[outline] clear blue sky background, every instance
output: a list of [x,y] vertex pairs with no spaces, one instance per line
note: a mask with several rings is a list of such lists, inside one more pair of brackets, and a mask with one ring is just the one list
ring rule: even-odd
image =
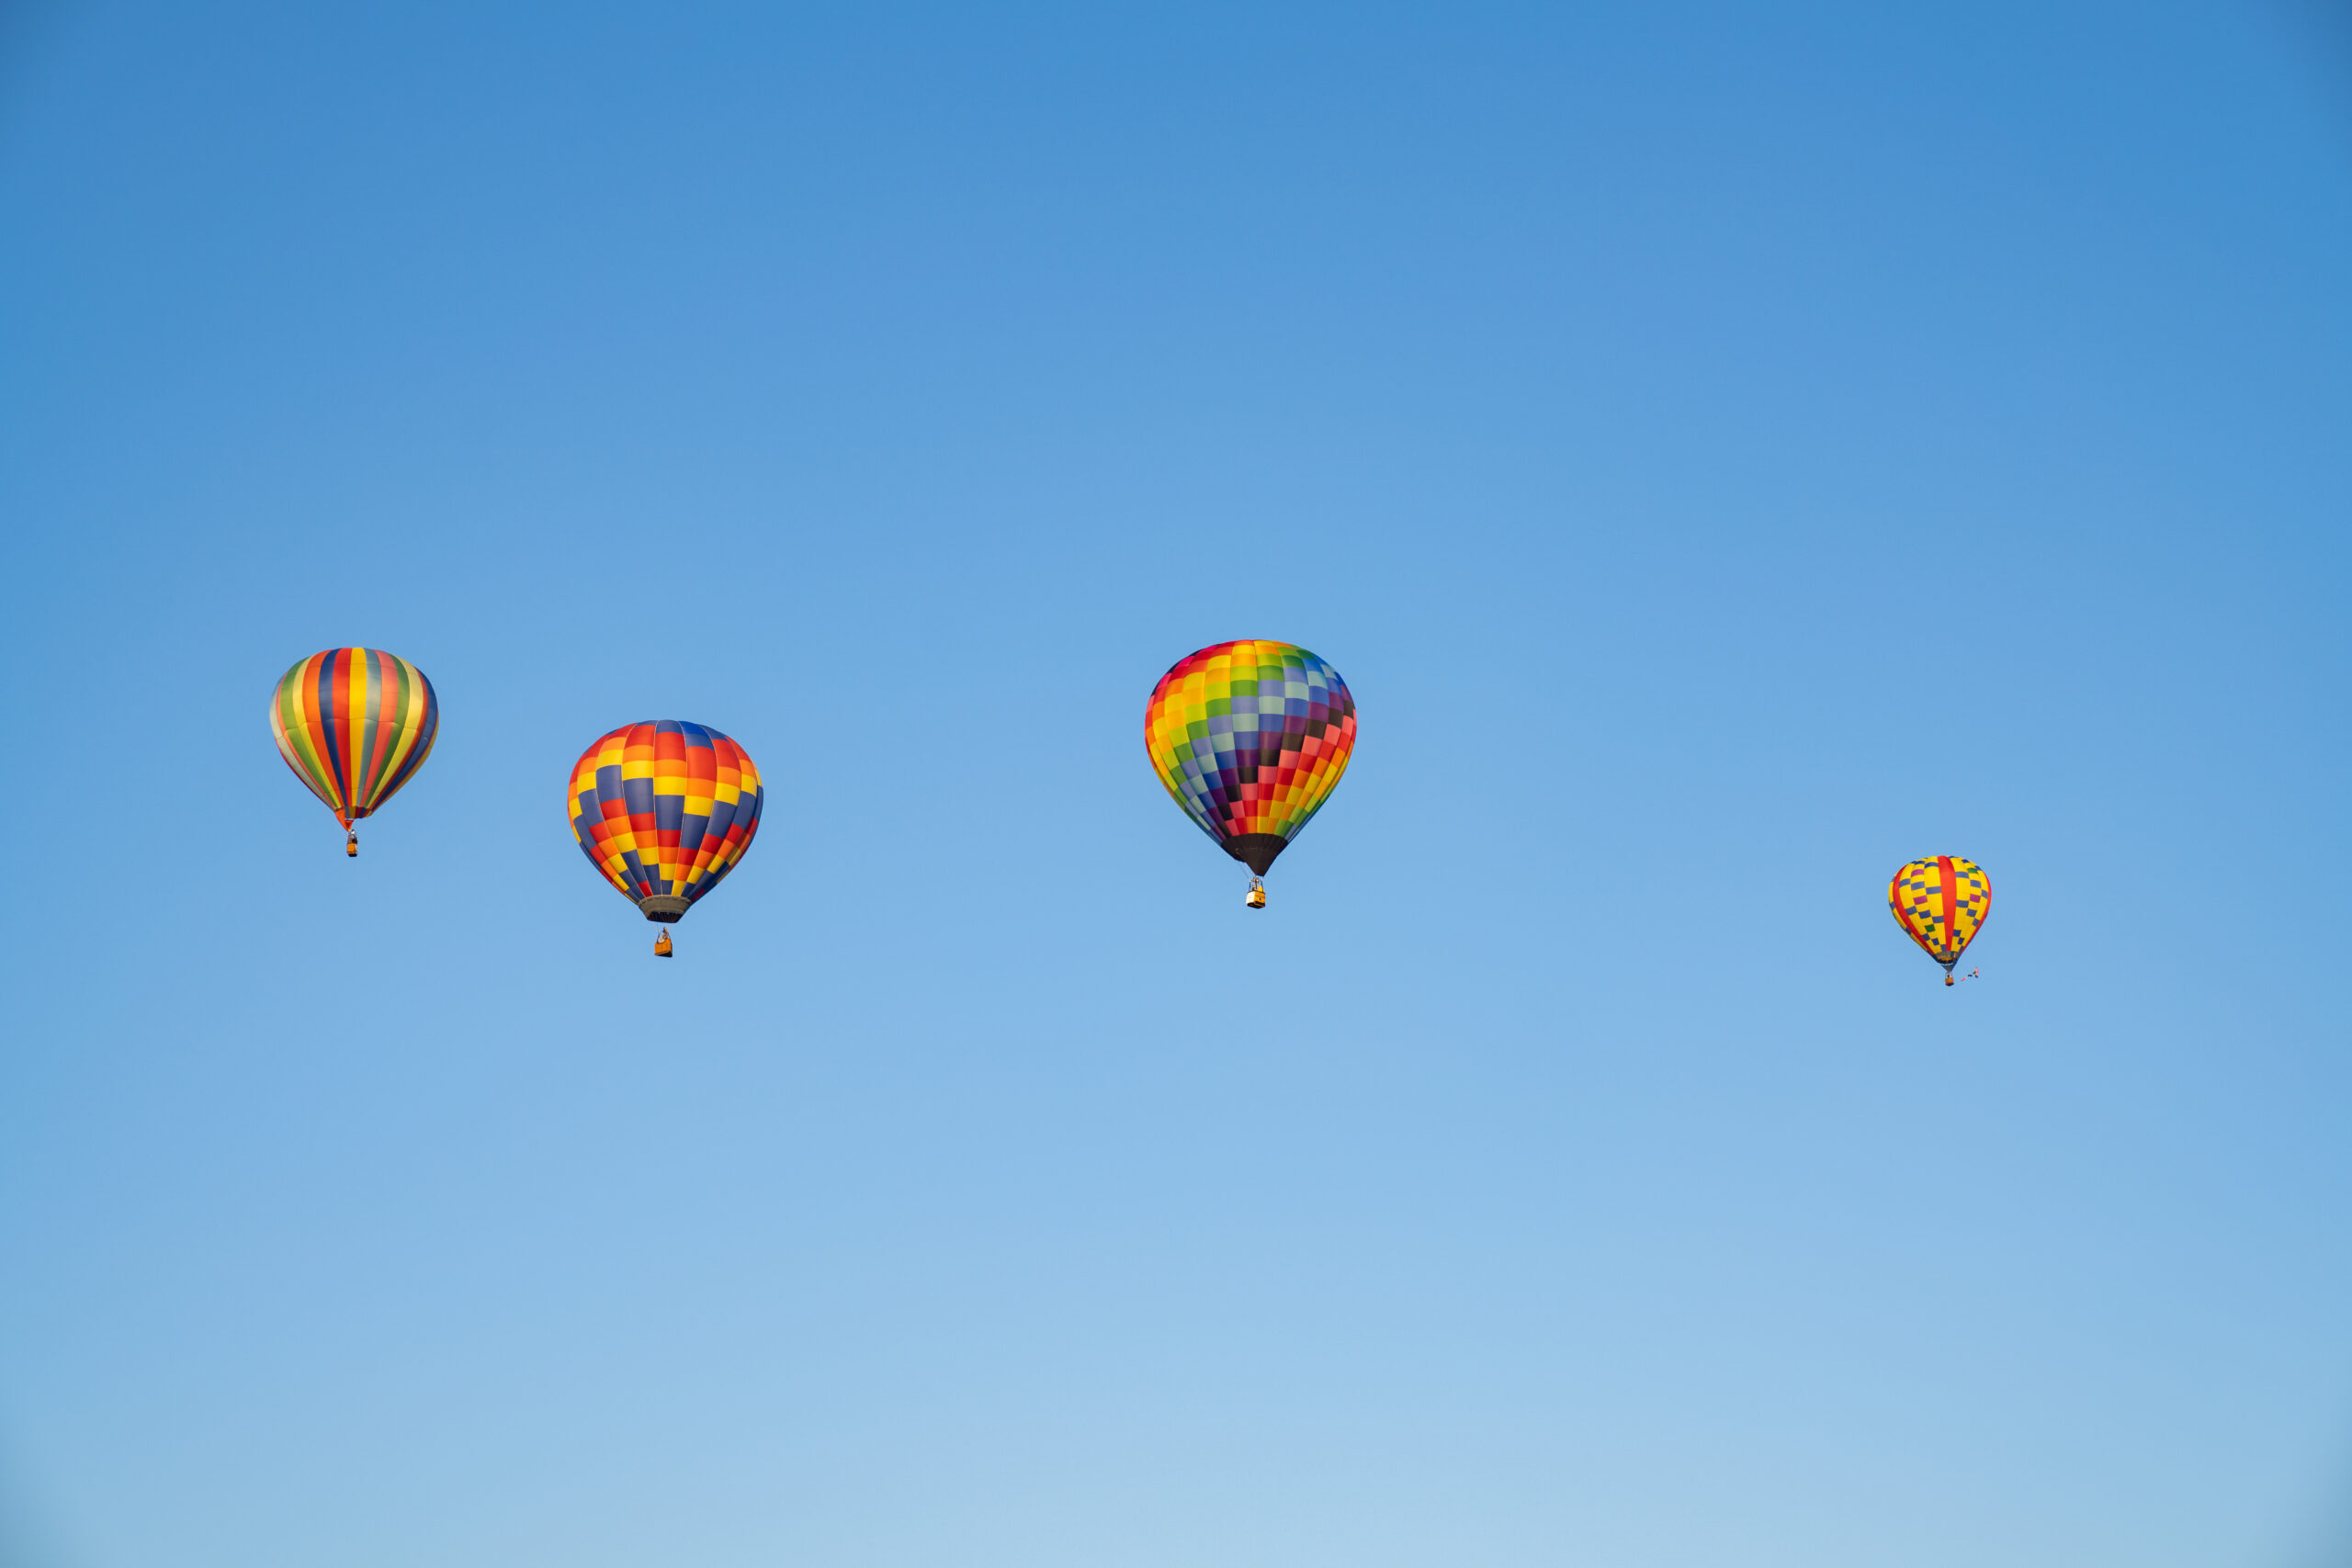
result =
[[[0,1559],[48,1568],[1006,1567],[2312,1565],[2352,1552],[2352,1069],[2342,949],[2352,652],[2352,36],[2320,11],[2262,4],[1532,7],[589,7],[402,4],[15,6],[0,31],[0,629],[17,878],[0,934]],[[1363,716],[1354,771],[1247,914],[1243,881],[1153,783],[1138,739],[1152,681],[1193,647],[1245,635],[1302,642],[1345,672]],[[762,837],[663,962],[565,828],[566,769],[603,729],[662,715],[736,734],[771,781]],[[345,860],[339,831],[272,750],[264,702],[294,659],[354,641],[414,660],[444,700],[438,751]],[[1996,888],[1975,983],[1948,992],[1883,908],[1892,868],[1939,851],[1980,859]]]

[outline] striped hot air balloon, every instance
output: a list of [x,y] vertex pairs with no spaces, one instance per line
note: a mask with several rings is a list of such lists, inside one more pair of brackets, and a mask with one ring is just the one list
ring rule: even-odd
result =
[[1945,969],[1945,985],[1954,984],[1951,971],[1990,912],[1989,878],[1979,865],[1960,857],[1939,856],[1909,862],[1895,873],[1887,889],[1890,910],[1908,936]]
[[[756,766],[740,745],[721,732],[687,721],[660,720],[624,726],[599,739],[582,754],[571,773],[567,807],[577,843],[599,874],[653,921],[673,924],[739,864],[758,827],[765,793]],[[670,955],[666,931],[657,940],[657,955]]]
[[[1343,679],[1329,663],[1306,649],[1277,640],[1238,640],[1206,647],[1180,660],[1160,678],[1146,706],[1146,742],[1148,758],[1170,796],[1219,846],[1262,878],[1273,862],[1323,806],[1348,766],[1356,735],[1355,705]],[[1250,908],[1264,907],[1263,885],[1254,878],[1247,901]]]
[[270,726],[280,754],[296,775],[327,806],[347,830],[346,853],[356,855],[356,821],[375,812],[415,773],[430,753],[437,734],[438,701],[426,676],[407,661],[382,650],[354,647],[323,650],[295,664],[278,682],[270,707]]

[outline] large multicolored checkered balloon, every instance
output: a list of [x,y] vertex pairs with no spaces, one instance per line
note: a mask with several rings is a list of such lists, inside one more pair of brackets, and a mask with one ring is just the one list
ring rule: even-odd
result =
[[1990,913],[1989,879],[1980,866],[1967,860],[1949,855],[1909,862],[1895,873],[1887,890],[1890,909],[1908,936],[1946,969],[1946,984],[1951,984],[1951,972]]
[[1238,640],[1206,647],[1180,660],[1158,682],[1146,708],[1146,743],[1150,761],[1171,798],[1226,852],[1261,876],[1326,801],[1348,766],[1356,735],[1355,705],[1344,681],[1328,662],[1295,645],[1271,640]]
[[297,663],[280,679],[270,704],[270,727],[279,752],[298,778],[328,807],[345,829],[377,810],[417,772],[432,750],[437,732],[437,699],[430,682],[412,663],[381,650],[353,647],[322,650]]
[[691,722],[662,719],[622,727],[599,739],[584,751],[573,768],[567,802],[576,840],[593,865],[651,920],[673,923],[739,864],[757,829],[764,793],[756,766],[738,743],[722,733]]

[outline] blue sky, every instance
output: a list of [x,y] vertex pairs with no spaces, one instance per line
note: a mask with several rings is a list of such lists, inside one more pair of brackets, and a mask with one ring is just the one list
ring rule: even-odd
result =
[[[1307,8],[172,6],[58,2],[0,26],[0,661],[27,879],[0,919],[0,1557],[45,1568],[752,1565],[2317,1564],[2352,1548],[2352,1084],[2342,991],[2352,391],[2352,38],[2318,10],[2264,5]],[[1363,725],[1352,772],[1248,914],[1243,882],[1152,782],[1138,742],[1144,696],[1178,656],[1237,636],[1301,642],[1346,674]],[[569,838],[565,770],[598,733],[659,716],[733,733],[771,782],[761,838],[665,963]],[[439,748],[345,862],[335,826],[276,759],[263,707],[293,660],[345,642],[411,658],[442,695]],[[1975,857],[1995,883],[1977,983],[1948,991],[1884,912],[1894,866],[1938,852]]]

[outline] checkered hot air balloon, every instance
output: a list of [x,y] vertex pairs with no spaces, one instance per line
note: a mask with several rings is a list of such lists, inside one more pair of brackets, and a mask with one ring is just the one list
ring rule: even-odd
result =
[[430,682],[412,663],[382,650],[354,647],[324,650],[295,664],[278,682],[270,707],[270,727],[279,752],[298,778],[332,810],[346,830],[346,854],[356,856],[356,821],[375,812],[415,773],[430,753],[437,734],[438,701]]
[[1907,935],[1945,969],[1945,985],[1955,984],[1951,971],[1990,912],[1989,877],[1975,863],[1951,855],[1909,862],[1895,873],[1887,890],[1890,909]]
[[[741,746],[723,733],[688,721],[659,720],[624,726],[599,739],[582,754],[571,773],[567,807],[577,843],[601,875],[654,922],[673,923],[737,866],[756,832],[764,793],[756,766]],[[656,954],[668,957],[672,945],[666,930],[657,937]]]
[[[1284,642],[1244,639],[1205,647],[1179,661],[1161,677],[1146,705],[1145,736],[1148,758],[1171,799],[1224,850],[1261,877],[1322,807],[1348,766],[1357,730],[1355,705],[1344,681],[1329,664],[1306,649]],[[1254,879],[1248,901],[1250,908],[1263,908],[1263,886]]]

